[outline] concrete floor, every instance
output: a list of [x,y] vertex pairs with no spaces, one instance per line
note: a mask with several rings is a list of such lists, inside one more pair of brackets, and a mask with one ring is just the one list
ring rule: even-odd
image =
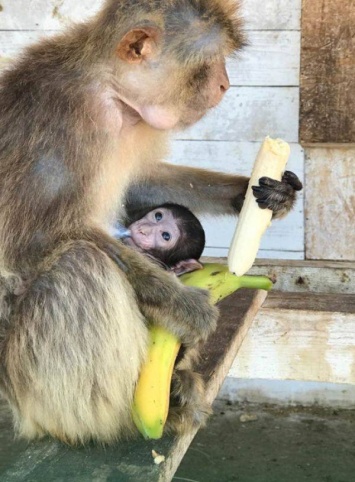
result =
[[[287,408],[243,405],[233,406],[224,402],[216,402],[215,407],[215,414],[210,420],[206,429],[200,430],[178,469],[173,481],[199,482],[355,482],[355,411],[339,411],[316,408]],[[240,417],[244,414],[255,415],[256,420],[241,423]]]

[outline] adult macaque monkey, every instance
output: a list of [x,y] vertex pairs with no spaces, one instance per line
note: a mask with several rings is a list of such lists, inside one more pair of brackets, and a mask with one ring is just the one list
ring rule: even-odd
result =
[[[99,14],[87,22],[27,49],[19,60],[2,76],[0,86],[0,245],[1,281],[0,388],[11,405],[19,433],[29,438],[49,434],[71,444],[92,439],[108,442],[133,432],[130,409],[134,387],[147,347],[147,318],[166,326],[189,346],[206,337],[216,328],[217,310],[209,304],[207,292],[182,286],[179,281],[138,253],[109,235],[114,220],[124,218],[122,203],[127,199],[128,209],[170,201],[186,205],[193,211],[233,213],[241,208],[248,178],[172,166],[158,161],[166,155],[167,131],[191,125],[218,103],[229,86],[223,59],[244,44],[235,0],[107,0]],[[290,174],[280,184],[267,180],[257,198],[276,212],[287,212],[292,205],[299,180]],[[172,418],[177,426],[199,421],[205,412],[194,389],[191,401],[185,397],[189,390],[176,389],[176,393],[183,393],[184,410]]]

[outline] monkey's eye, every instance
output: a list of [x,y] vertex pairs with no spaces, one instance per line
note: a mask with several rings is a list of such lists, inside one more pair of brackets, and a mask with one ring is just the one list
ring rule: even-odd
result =
[[170,233],[166,232],[164,232],[163,231],[162,236],[165,241],[169,241],[171,238],[171,237]]
[[158,211],[158,212],[155,213],[155,217],[156,221],[161,221],[162,217],[163,219],[163,215],[162,213]]

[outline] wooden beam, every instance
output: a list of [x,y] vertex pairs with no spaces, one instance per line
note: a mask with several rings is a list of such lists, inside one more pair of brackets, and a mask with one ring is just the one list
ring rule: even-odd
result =
[[[248,274],[268,276],[274,283],[274,291],[305,293],[348,294],[355,294],[355,261],[341,261],[283,260],[257,259]],[[203,257],[201,261],[226,264],[227,259],[218,257]]]
[[338,0],[303,0],[302,19],[301,66],[300,117],[300,138],[302,144],[311,143],[347,143],[355,141],[355,120],[353,110],[355,102],[355,64],[354,60],[355,44],[354,26],[355,22],[355,0],[349,0],[342,2]]
[[354,227],[355,205],[355,164],[354,160],[355,154],[355,147],[344,147],[333,148],[305,148],[305,167],[307,186],[305,198],[305,250],[306,258],[312,259],[355,260],[355,231]]
[[334,313],[355,314],[355,296],[352,294],[341,294],[299,293],[285,293],[274,291],[272,291],[263,307],[263,310],[281,310],[302,311],[306,311],[311,313],[315,311],[320,312]]
[[294,293],[281,293],[272,291],[256,317],[244,341],[228,376],[246,380],[287,380],[355,385],[355,295],[338,294]]

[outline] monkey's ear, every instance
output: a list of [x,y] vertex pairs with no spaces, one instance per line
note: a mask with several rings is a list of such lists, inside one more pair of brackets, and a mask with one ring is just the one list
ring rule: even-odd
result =
[[177,276],[181,276],[183,274],[193,271],[201,269],[203,269],[203,265],[196,260],[197,259],[188,259],[180,261],[170,268]]
[[127,62],[139,64],[144,60],[152,58],[158,54],[160,39],[160,32],[158,28],[150,27],[144,27],[131,30],[125,35],[119,43],[117,49],[117,54],[119,58]]

